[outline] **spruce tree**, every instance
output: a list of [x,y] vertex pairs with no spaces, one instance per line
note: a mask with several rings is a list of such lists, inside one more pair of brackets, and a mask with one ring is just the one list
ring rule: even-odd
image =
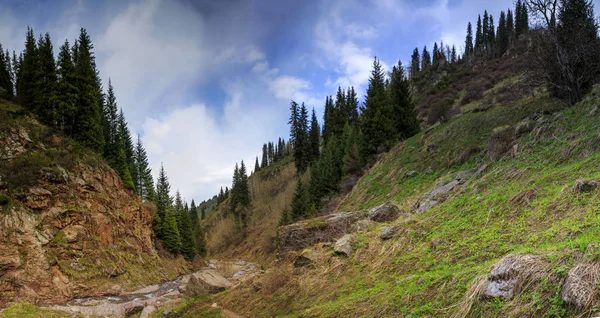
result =
[[481,50],[483,43],[483,38],[482,23],[481,16],[478,16],[477,26],[475,38],[475,51],[479,52]]
[[313,107],[312,111],[310,127],[309,136],[309,141],[310,161],[311,163],[317,160],[319,156],[320,146],[320,129],[319,125],[314,108]]
[[[195,245],[195,251],[197,255],[204,256],[206,255],[206,241],[203,227],[202,226],[198,217],[198,212],[194,200],[192,200],[190,208],[190,216],[191,224]],[[204,217],[204,213],[205,209],[203,206],[201,210],[202,212],[202,220]]]
[[497,36],[497,47],[498,55],[501,56],[507,51],[509,43],[509,34],[506,25],[506,16],[504,11],[502,11],[500,15],[500,17]]
[[137,171],[135,166],[135,162],[133,157],[134,155],[134,149],[133,142],[129,128],[125,119],[124,113],[121,107],[118,117],[118,129],[120,137],[123,143],[126,157],[126,162],[128,169],[131,173],[133,178],[138,177],[133,174]]
[[323,119],[322,136],[325,143],[328,140],[329,136],[333,134],[333,129],[335,113],[334,115],[335,110],[331,96],[327,96],[326,99],[324,112]]
[[4,52],[1,43],[0,46],[0,97],[10,99],[13,97],[13,85],[11,75],[10,57],[7,50],[6,55]]
[[167,216],[167,212],[172,209],[172,199],[170,195],[170,185],[164,167],[161,162],[161,169],[157,180],[156,191],[156,202],[157,210],[155,220],[155,225],[159,225],[158,226],[161,231],[157,233],[159,238],[163,238],[162,232],[163,224],[166,220]]
[[415,48],[411,57],[411,71],[410,69],[411,78],[415,78],[418,74],[420,71],[420,57],[418,48]]
[[78,93],[75,72],[75,68],[71,54],[70,42],[66,41],[59,49],[58,59],[57,64],[58,68],[57,72],[58,76],[57,91],[57,99],[56,104],[58,121],[57,125],[61,129],[68,135],[72,136],[75,123],[74,113],[76,109],[76,105]]
[[465,41],[465,50],[464,55],[465,57],[470,56],[473,52],[473,37],[472,26],[470,22],[469,21],[467,28],[467,33]]
[[177,220],[177,216],[172,206],[169,206],[165,212],[165,217],[162,223],[162,240],[165,248],[170,252],[174,254],[178,254],[181,252],[182,244],[180,234],[178,229]]
[[405,75],[405,70],[400,60],[398,64],[392,68],[390,87],[390,100],[393,110],[393,125],[396,129],[395,133],[401,141],[413,136],[420,131],[420,125],[412,98],[410,88],[410,84]]
[[364,146],[364,151],[363,156],[367,158],[377,153],[379,148],[389,143],[393,136],[395,130],[392,119],[392,113],[389,101],[388,95],[385,89],[385,78],[383,69],[378,59],[376,57],[374,60],[366,96],[362,111],[362,116],[361,127],[365,141],[369,141]]
[[310,196],[301,179],[299,178],[297,182],[297,186],[291,205],[291,217],[292,221],[300,220],[316,214],[315,206],[311,204]]
[[135,174],[136,178],[135,182],[135,188],[138,195],[143,198],[144,201],[149,201],[154,202],[156,197],[153,180],[149,166],[147,155],[142,143],[140,135],[138,135],[137,138],[136,146],[134,155],[135,167],[137,170]]
[[512,43],[512,40],[515,35],[514,30],[514,21],[512,11],[509,9],[507,13],[507,17],[506,18],[507,20],[506,25],[507,31],[509,38],[509,43]]
[[482,50],[486,50],[488,46],[488,42],[489,22],[489,16],[487,10],[485,10],[483,19],[482,24],[481,42],[481,46]]
[[118,163],[118,156],[121,145],[121,138],[123,137],[120,133],[119,117],[118,108],[111,80],[109,79],[107,95],[103,107],[103,126],[105,145],[104,152],[104,156],[111,166],[115,167]]
[[457,54],[456,47],[453,45],[451,49],[450,62],[452,64],[458,63],[457,62]]
[[489,18],[488,27],[487,34],[488,32],[487,39],[488,42],[487,47],[487,54],[490,55],[493,53],[496,35],[495,32],[495,28],[493,16],[490,13]]
[[269,166],[273,164],[275,160],[274,159],[274,147],[272,142],[268,142],[267,145],[268,163]]
[[431,66],[431,57],[428,51],[427,52],[427,47],[426,45],[423,49],[421,61],[422,66],[421,67],[422,72]]
[[20,103],[32,112],[35,110],[35,101],[40,99],[37,95],[36,86],[38,82],[39,74],[39,65],[38,50],[33,29],[28,27],[25,45],[25,48],[22,55],[22,62],[20,63],[20,74],[17,89]]
[[260,165],[259,163],[258,156],[256,156],[255,166],[254,169],[254,173],[258,172],[260,169]]
[[180,220],[178,221],[179,226],[178,230],[179,230],[181,242],[182,244],[181,249],[181,253],[187,260],[192,260],[196,254],[196,248],[195,237],[193,232],[189,209],[186,202],[184,206],[180,212],[178,216]]
[[289,121],[290,127],[290,142],[292,143],[293,147],[295,163],[298,173],[303,173],[308,168],[309,156],[308,120],[308,113],[304,104],[299,107],[297,103],[292,100],[290,108],[291,112]]
[[240,165],[239,174],[239,192],[240,204],[245,207],[249,206],[250,204],[250,197],[248,179],[247,171],[246,166],[243,160],[242,160]]
[[268,166],[268,148],[267,144],[263,144],[262,153],[261,168],[264,168]]
[[[231,199],[230,201],[231,209],[234,213],[240,201],[239,186],[241,182],[240,177],[240,173],[238,163],[236,163],[234,170],[232,183],[231,194]],[[223,190],[221,187],[220,197],[224,197]]]
[[[101,88],[98,81],[95,59],[93,51],[93,45],[89,36],[86,30],[82,27],[76,46],[73,48],[76,54],[75,61],[75,71],[77,91],[77,98],[76,102],[74,136],[85,145],[92,149],[101,150],[104,148],[104,137],[102,127],[102,103],[100,103],[100,96]],[[25,76],[21,81],[25,82]]]
[[343,162],[343,168],[342,173],[345,175],[349,175],[356,174],[360,173],[360,169],[361,165],[360,155],[358,147],[358,130],[356,126],[351,126],[347,124],[344,129],[344,135],[345,144]]
[[38,44],[38,72],[37,81],[35,87],[36,93],[34,102],[35,106],[34,111],[40,120],[48,125],[55,126],[57,123],[58,116],[56,107],[57,101],[57,74],[56,65],[53,53],[53,48],[49,33],[46,33],[44,37],[40,37]]
[[347,90],[346,101],[346,106],[348,110],[347,112],[348,114],[348,122],[352,124],[355,124],[358,120],[359,115],[358,110],[358,100],[356,92],[354,88],[355,87],[351,87]]

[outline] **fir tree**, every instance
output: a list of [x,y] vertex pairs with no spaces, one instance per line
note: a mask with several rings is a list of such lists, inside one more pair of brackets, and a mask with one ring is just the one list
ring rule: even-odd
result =
[[135,162],[133,157],[134,155],[134,149],[133,142],[129,128],[125,119],[124,113],[121,107],[118,117],[118,132],[120,136],[121,141],[122,141],[125,154],[127,168],[130,172],[132,178],[138,178],[134,174],[137,170],[135,166]]
[[[190,206],[190,216],[191,224],[195,245],[195,251],[197,255],[204,256],[206,255],[206,241],[205,237],[204,230],[198,218],[197,208],[193,199]],[[204,217],[204,213],[205,209],[203,206],[201,210],[202,212],[202,220]]]
[[452,64],[458,63],[457,62],[457,54],[456,47],[453,45],[451,49],[450,62]]
[[293,146],[294,155],[296,168],[298,173],[303,173],[308,168],[309,160],[309,152],[308,145],[309,147],[308,134],[308,114],[306,108],[303,103],[300,108],[296,102],[292,101],[290,107],[291,113],[289,122],[290,126],[290,141]]
[[291,217],[292,221],[300,220],[310,216],[314,216],[317,212],[311,202],[309,194],[307,190],[304,186],[302,181],[299,177],[297,184],[296,191],[292,200],[291,207]]
[[481,43],[481,49],[486,50],[488,46],[488,42],[489,22],[489,16],[487,10],[485,10],[483,19],[482,24]]
[[395,134],[402,140],[406,139],[418,133],[420,129],[420,125],[417,116],[418,116],[413,103],[410,90],[410,84],[405,75],[405,70],[400,60],[398,64],[392,68],[390,87],[390,100],[393,110],[394,127],[396,128]]
[[509,34],[506,25],[506,16],[504,11],[502,11],[500,15],[498,30],[497,35],[497,47],[498,55],[501,56],[507,51],[509,43]]
[[[78,41],[73,51],[76,53],[75,62],[75,72],[78,97],[76,102],[74,136],[85,145],[93,149],[103,150],[104,146],[104,138],[102,127],[102,103],[100,103],[101,88],[98,80],[93,47],[89,36],[86,30],[82,28],[80,34]],[[24,76],[23,81],[26,81]]]
[[435,44],[434,42],[433,53],[433,59],[432,63],[433,65],[437,65],[439,63],[439,59],[440,53],[439,55],[439,50],[437,42]]
[[326,97],[323,119],[322,136],[325,143],[333,133],[333,127],[334,123],[335,111],[332,98],[329,96]]
[[510,43],[515,35],[514,30],[514,22],[513,15],[511,10],[508,10],[506,19],[507,19],[506,23],[506,27],[509,38],[510,39],[509,41]]
[[105,144],[104,153],[105,158],[113,168],[117,166],[118,162],[118,157],[121,146],[121,139],[122,137],[120,133],[119,117],[118,108],[111,80],[109,79],[107,95],[103,108],[103,127]]
[[369,142],[365,144],[363,156],[366,158],[378,152],[379,147],[386,145],[392,138],[395,130],[392,120],[392,113],[389,101],[388,95],[385,89],[385,83],[384,72],[378,59],[376,57],[374,60],[366,96],[362,111],[362,130],[365,140]]
[[492,15],[490,13],[489,18],[487,34],[487,42],[488,40],[487,49],[487,53],[489,54],[493,53],[493,49],[495,42],[495,37],[496,39],[494,20]]
[[263,144],[262,153],[261,169],[262,168],[264,168],[268,166],[268,148],[267,144]]
[[255,166],[254,169],[254,173],[258,172],[260,169],[260,165],[259,163],[258,156],[256,156]]
[[360,173],[361,162],[360,155],[358,147],[358,140],[357,136],[359,132],[358,133],[357,127],[353,127],[347,124],[344,129],[344,135],[345,144],[343,162],[343,174],[348,175],[356,174]]

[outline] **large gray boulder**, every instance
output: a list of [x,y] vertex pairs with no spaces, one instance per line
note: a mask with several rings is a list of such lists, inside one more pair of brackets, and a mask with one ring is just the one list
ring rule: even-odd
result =
[[186,294],[191,295],[201,295],[212,294],[220,292],[226,290],[234,285],[217,271],[212,269],[207,269],[195,273],[191,275],[188,283],[185,290]]
[[509,299],[520,292],[523,287],[546,276],[546,265],[540,256],[527,254],[510,254],[501,259],[492,269],[488,275],[486,280],[483,285],[482,296],[489,298],[502,298]]
[[401,210],[393,202],[389,201],[381,205],[373,208],[368,212],[368,217],[371,221],[383,223],[383,222],[387,222],[395,220],[400,216]]
[[355,240],[355,236],[350,234],[348,234],[337,240],[334,246],[334,253],[338,255],[349,256],[351,256],[354,251],[352,246]]

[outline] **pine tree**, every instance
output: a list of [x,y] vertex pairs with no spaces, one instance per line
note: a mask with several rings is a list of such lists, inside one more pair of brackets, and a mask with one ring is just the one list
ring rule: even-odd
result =
[[142,143],[140,135],[137,135],[137,141],[134,156],[135,166],[137,170],[135,174],[136,178],[135,182],[135,188],[138,195],[143,198],[144,201],[149,201],[154,202],[156,197],[153,180],[149,166],[147,155]]
[[172,209],[172,199],[170,195],[170,185],[164,167],[161,162],[161,169],[157,180],[156,191],[156,202],[157,210],[155,218],[155,226],[158,225],[160,230],[158,233],[158,238],[163,238],[162,231],[164,228],[162,223],[166,222],[168,211]]
[[73,135],[73,130],[75,123],[74,113],[76,108],[76,103],[78,94],[75,73],[75,68],[71,54],[70,42],[66,41],[59,49],[58,60],[57,64],[58,68],[57,72],[58,76],[57,91],[57,99],[56,104],[58,121],[57,126],[61,129],[68,135]]
[[313,107],[312,111],[310,127],[309,136],[309,141],[310,161],[311,163],[317,160],[319,156],[320,152],[320,129],[319,125],[314,108]]
[[430,67],[431,65],[431,57],[428,51],[427,52],[427,47],[425,46],[422,53],[421,64],[422,64],[421,69],[423,71]]
[[250,204],[250,198],[247,171],[244,161],[242,160],[240,165],[239,174],[239,192],[240,204],[244,207],[248,207]]
[[[86,30],[82,27],[78,41],[74,49],[77,54],[75,58],[75,68],[77,91],[78,94],[76,102],[74,136],[85,145],[92,149],[102,150],[104,147],[104,138],[102,127],[102,103],[100,103],[101,88],[99,85],[92,43]],[[21,81],[26,81],[25,75]]]
[[334,113],[335,111],[332,99],[329,95],[326,98],[324,113],[323,117],[323,121],[322,136],[325,143],[328,139],[333,133],[334,117],[335,117]]
[[122,141],[125,153],[127,169],[130,171],[132,178],[138,178],[134,173],[138,170],[135,166],[134,155],[134,149],[133,142],[129,128],[125,119],[124,113],[121,107],[118,117],[118,132]]
[[263,144],[262,153],[261,169],[262,168],[264,168],[268,166],[268,148],[267,144]]
[[268,163],[269,166],[273,164],[275,160],[274,159],[274,147],[272,142],[268,142],[267,145]]
[[343,162],[343,175],[349,175],[356,174],[360,173],[360,169],[361,165],[360,155],[358,147],[358,140],[357,136],[359,132],[358,133],[357,127],[353,127],[347,124],[344,129],[344,135],[345,144]]
[[401,140],[403,140],[413,136],[420,131],[420,124],[418,120],[418,116],[413,103],[410,88],[410,84],[405,75],[405,70],[400,60],[398,64],[392,68],[390,87],[390,100],[393,110],[393,125],[396,129],[395,134]]
[[465,49],[464,56],[466,57],[472,55],[473,51],[473,37],[472,26],[470,22],[469,21],[467,28],[467,33],[465,41]]
[[511,42],[512,44],[512,39],[513,39],[515,35],[514,30],[514,22],[513,15],[511,10],[508,10],[506,20],[507,18],[506,26],[509,39],[509,46]]
[[439,62],[439,50],[437,42],[435,44],[434,42],[433,53],[433,59],[432,63],[433,65],[437,65]]
[[391,110],[388,95],[385,89],[385,83],[384,72],[378,59],[376,57],[374,60],[366,96],[362,111],[362,130],[365,140],[369,142],[365,144],[364,149],[363,157],[367,158],[378,152],[379,147],[386,145],[392,138],[395,130],[393,126]]
[[332,132],[332,134],[336,135],[340,135],[343,131],[343,127],[348,117],[346,106],[346,95],[344,91],[341,87],[339,87],[336,95],[336,99],[334,105]]
[[494,20],[492,15],[490,13],[489,18],[487,34],[487,42],[488,40],[487,49],[487,54],[490,55],[493,53],[493,49],[495,42],[495,37],[496,39]]
[[415,48],[411,57],[411,71],[410,69],[411,78],[415,78],[418,74],[420,71],[420,57],[418,48]]
[[457,62],[457,54],[456,47],[453,45],[451,49],[450,62],[452,64],[456,64]]
[[[193,235],[195,244],[195,251],[197,255],[204,256],[206,255],[206,242],[204,230],[198,218],[197,208],[195,204],[194,200],[192,200],[190,208],[190,214],[191,226],[193,231]],[[202,216],[202,220],[204,217],[205,209],[203,206],[201,210]]]

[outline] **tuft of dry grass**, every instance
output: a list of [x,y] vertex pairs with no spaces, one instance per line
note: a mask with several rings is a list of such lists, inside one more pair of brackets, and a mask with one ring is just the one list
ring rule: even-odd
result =
[[562,291],[561,295],[563,300],[567,303],[575,306],[581,309],[590,309],[596,306],[600,300],[597,290],[597,286],[600,279],[600,265],[595,263],[583,263],[577,265],[569,271],[569,272],[562,287]]

